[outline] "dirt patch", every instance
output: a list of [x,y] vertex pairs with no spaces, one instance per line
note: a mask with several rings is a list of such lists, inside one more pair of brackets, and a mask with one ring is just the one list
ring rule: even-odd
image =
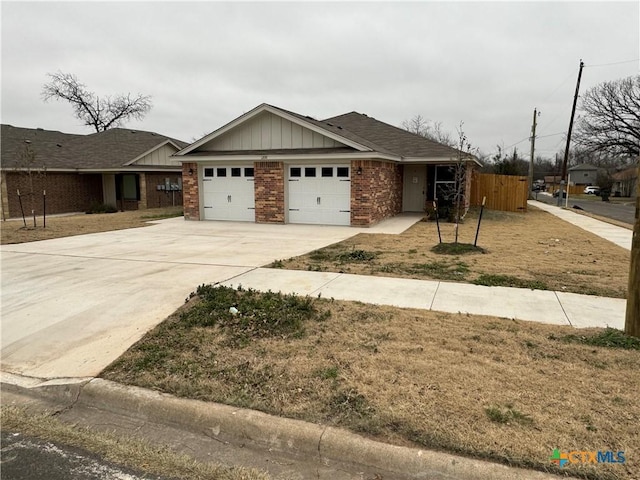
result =
[[[391,235],[363,233],[344,241],[299,257],[279,260],[268,266],[279,268],[318,271],[329,271],[370,275],[482,283],[483,278],[501,275],[513,279],[513,285],[585,294],[621,298],[626,297],[629,269],[629,251],[536,208],[531,208],[526,214],[485,211],[477,244],[484,252],[472,252],[456,255],[443,255],[433,252],[432,248],[439,243],[436,222],[419,222],[401,235]],[[460,226],[458,241],[469,244],[474,242],[477,223],[477,212],[472,210]],[[455,226],[450,223],[440,223],[442,242],[453,243]]]
[[157,220],[179,216],[183,214],[182,207],[171,207],[144,210],[96,214],[78,214],[66,216],[54,216],[46,218],[46,229],[43,225],[43,217],[36,217],[36,228],[33,227],[33,218],[26,218],[26,228],[22,219],[5,221],[1,225],[1,244],[11,244],[29,242],[85,234],[125,229],[150,225],[149,221]]
[[[167,392],[179,396],[256,409],[272,414],[343,427],[388,443],[431,448],[557,473],[561,471],[595,479],[633,478],[640,465],[632,451],[636,448],[640,409],[635,393],[640,391],[640,352],[638,343],[626,344],[603,329],[581,330],[577,337],[573,328],[479,316],[373,306],[360,303],[317,299],[302,310],[299,303],[295,311],[310,311],[297,334],[256,335],[246,342],[230,342],[229,325],[242,325],[242,332],[252,331],[252,319],[264,318],[251,310],[261,303],[254,293],[249,303],[239,302],[235,314],[222,310],[231,299],[224,293],[203,310],[203,301],[196,298],[148,334],[102,374],[103,378]],[[627,464],[571,465],[560,470],[549,461],[554,449],[565,451],[627,451]],[[203,322],[207,308],[215,319]],[[285,316],[272,314],[272,323]],[[243,322],[232,318],[246,316]]]

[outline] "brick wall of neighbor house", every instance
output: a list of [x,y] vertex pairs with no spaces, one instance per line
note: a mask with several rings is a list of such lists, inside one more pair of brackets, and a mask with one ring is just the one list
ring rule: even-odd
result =
[[[351,161],[351,226],[370,226],[386,218],[402,212],[402,193],[403,183],[401,166],[394,163],[369,160]],[[362,168],[362,173],[358,175],[358,168]]]
[[200,210],[198,184],[198,168],[196,163],[183,163],[182,172],[183,196],[184,216],[185,220],[200,220]]
[[49,172],[44,175],[33,174],[33,189],[34,193],[33,206],[28,176],[24,174],[15,172],[4,172],[6,180],[8,211],[7,218],[15,218],[21,216],[19,201],[17,195],[17,190],[20,190],[25,215],[30,215],[33,207],[38,216],[43,214],[43,190],[46,190],[46,206],[47,214],[52,214],[76,212],[85,212],[93,203],[102,203],[103,198],[102,179],[100,174],[57,173]]
[[183,191],[174,191],[174,192],[156,189],[158,185],[164,185],[166,177],[170,179],[171,184],[177,184],[180,173],[176,172],[164,172],[156,173],[144,173],[144,183],[142,173],[140,178],[141,198],[141,204],[143,198],[143,184],[145,185],[146,193],[146,208],[159,208],[164,207],[179,206],[183,205]]
[[255,221],[258,223],[284,223],[285,219],[285,199],[284,176],[284,166],[283,162],[255,162],[254,167]]

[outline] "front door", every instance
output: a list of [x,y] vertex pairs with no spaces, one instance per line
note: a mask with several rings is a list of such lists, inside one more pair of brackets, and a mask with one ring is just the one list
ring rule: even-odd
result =
[[404,165],[403,198],[403,212],[423,212],[425,208],[426,180],[426,165]]

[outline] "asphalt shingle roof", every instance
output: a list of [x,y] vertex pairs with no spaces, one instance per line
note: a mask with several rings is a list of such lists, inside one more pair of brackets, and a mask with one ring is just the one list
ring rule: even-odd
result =
[[356,142],[380,153],[406,157],[439,158],[458,158],[459,150],[391,125],[355,111],[322,120],[317,120],[311,117],[302,115],[271,105],[269,107],[285,112],[302,120],[313,124],[321,128]]
[[20,164],[27,140],[35,154],[34,167],[41,167],[67,169],[97,169],[120,168],[144,153],[169,140],[176,144],[179,148],[184,148],[187,143],[152,132],[120,128],[116,128],[101,132],[87,135],[69,134],[56,131],[22,128],[2,124],[1,129],[1,148],[2,168],[8,169]]
[[436,157],[457,158],[459,151],[456,149],[375,119],[366,115],[355,112],[351,112],[327,119],[323,122],[339,126],[355,134],[369,139],[379,147],[375,150],[383,149],[404,157]]

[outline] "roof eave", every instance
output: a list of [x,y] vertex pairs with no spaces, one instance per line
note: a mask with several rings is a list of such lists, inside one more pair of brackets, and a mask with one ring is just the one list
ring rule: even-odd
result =
[[472,162],[481,167],[484,165],[476,158],[472,156],[459,159],[453,157],[447,156],[442,156],[440,157],[403,157],[402,163],[413,164],[418,164],[423,163],[430,164],[455,163],[462,159],[465,163]]
[[254,162],[261,161],[287,161],[308,160],[319,161],[342,160],[363,160],[370,159],[391,161],[401,163],[401,157],[397,156],[393,156],[376,152],[355,152],[351,153],[334,153],[312,154],[275,154],[257,155],[253,154],[247,155],[242,154],[234,155],[226,155],[186,156],[173,155],[172,157],[179,157],[178,160],[184,163],[198,163],[214,161],[218,162],[222,161],[229,162],[250,161]]

